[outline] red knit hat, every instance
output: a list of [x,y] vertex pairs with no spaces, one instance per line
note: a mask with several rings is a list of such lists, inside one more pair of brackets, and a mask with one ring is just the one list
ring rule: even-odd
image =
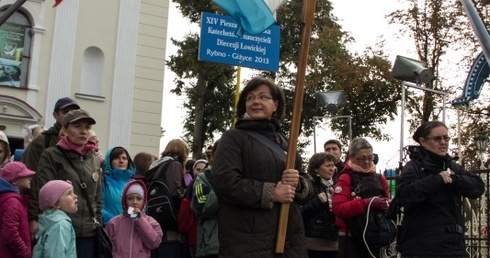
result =
[[53,207],[57,202],[63,193],[70,187],[72,187],[71,181],[53,180],[48,182],[40,189],[39,194],[39,207],[42,212],[48,209]]
[[29,177],[35,175],[35,172],[28,169],[24,164],[20,162],[15,161],[13,162],[8,162],[4,167],[0,169],[0,177],[11,183],[20,178]]

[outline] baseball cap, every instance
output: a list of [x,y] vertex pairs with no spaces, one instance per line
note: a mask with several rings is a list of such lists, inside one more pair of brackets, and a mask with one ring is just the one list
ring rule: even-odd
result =
[[65,127],[70,123],[73,123],[80,120],[86,120],[90,122],[88,123],[95,124],[96,124],[96,122],[94,118],[90,117],[89,113],[87,111],[80,109],[75,109],[77,110],[72,110],[65,114],[65,115],[62,121],[62,126]]
[[80,109],[80,107],[75,101],[68,97],[63,97],[65,98],[60,98],[56,103],[54,109],[55,112],[59,110],[64,109],[70,106],[73,106],[77,108],[78,109]]
[[20,178],[30,177],[36,174],[35,173],[34,171],[28,169],[23,163],[15,161],[11,162],[8,162],[4,167],[0,169],[0,178],[2,178],[7,181],[11,183]]

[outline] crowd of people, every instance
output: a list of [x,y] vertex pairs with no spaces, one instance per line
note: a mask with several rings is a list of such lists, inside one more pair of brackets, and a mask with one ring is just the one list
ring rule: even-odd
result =
[[[100,151],[96,134],[92,127],[97,121],[73,100],[67,97],[58,100],[52,113],[57,122],[45,131],[39,126],[30,127],[21,161],[11,161],[7,136],[0,132],[0,257],[98,257],[96,227],[101,224],[112,239],[112,257],[218,258],[252,257],[331,258],[382,257],[383,244],[374,244],[358,224],[367,222],[374,213],[384,219],[388,209],[403,207],[402,228],[398,231],[397,244],[401,257],[465,257],[464,222],[461,213],[462,197],[479,198],[486,189],[480,177],[463,169],[448,153],[449,137],[446,125],[437,121],[424,122],[414,133],[413,139],[419,144],[410,155],[411,160],[403,167],[396,185],[396,202],[390,194],[386,177],[376,172],[376,155],[371,144],[364,137],[350,140],[344,162],[341,142],[333,138],[324,143],[324,151],[311,155],[306,171],[298,154],[294,168],[287,168],[285,161],[288,139],[280,133],[280,125],[285,113],[285,99],[283,91],[270,79],[255,77],[250,80],[239,95],[235,127],[227,131],[197,160],[189,159],[190,145],[182,139],[171,140],[159,156],[144,151],[133,155],[123,146],[112,146],[103,157]],[[287,205],[288,219],[283,253],[276,253],[275,248],[282,205]]]

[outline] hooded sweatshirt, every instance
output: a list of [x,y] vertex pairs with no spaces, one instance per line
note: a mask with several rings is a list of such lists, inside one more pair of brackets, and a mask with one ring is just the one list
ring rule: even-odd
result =
[[0,167],[3,167],[6,163],[10,161],[11,154],[10,151],[10,147],[9,142],[7,137],[3,131],[0,131],[0,148],[3,148],[2,144],[3,145],[4,145],[6,149],[4,151],[5,156],[0,156]]
[[123,213],[111,219],[105,228],[113,243],[113,250],[112,252],[113,258],[149,258],[151,255],[151,251],[159,246],[162,240],[162,236],[163,234],[159,223],[151,217],[144,214],[140,217],[136,219],[131,218],[127,212],[128,208],[126,200],[127,191],[132,184],[140,184],[144,190],[144,206],[146,206],[147,198],[147,190],[145,184],[139,180],[129,182],[124,189],[121,201],[124,209]]
[[0,234],[0,257],[4,258],[17,257],[31,257],[31,243],[29,230],[29,226],[27,218],[27,196],[20,195],[16,187],[9,182],[1,178],[0,179],[0,223],[1,227]]
[[135,174],[136,170],[133,162],[128,153],[125,154],[128,156],[128,169],[124,170],[116,169],[112,168],[110,156],[113,151],[115,147],[108,150],[105,157],[104,180],[102,187],[103,206],[102,211],[102,222],[105,226],[109,221],[109,220],[117,215],[121,214],[123,210],[120,202],[123,192],[125,185],[130,182],[131,177]]
[[36,236],[37,242],[33,250],[33,258],[53,257],[76,258],[76,237],[74,227],[73,229],[71,218],[63,211],[59,209],[48,209],[39,216],[39,225],[38,232]]

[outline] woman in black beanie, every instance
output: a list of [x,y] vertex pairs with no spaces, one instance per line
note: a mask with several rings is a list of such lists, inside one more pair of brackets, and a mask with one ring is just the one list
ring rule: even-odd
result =
[[399,246],[402,257],[465,257],[464,226],[463,218],[461,213],[462,197],[477,198],[481,196],[485,190],[484,184],[480,177],[463,169],[460,165],[454,162],[452,157],[448,153],[449,142],[448,129],[444,123],[437,121],[428,121],[419,126],[412,137],[421,146],[416,146],[411,153],[410,160],[402,170],[396,191],[399,205],[404,206],[404,214],[401,235]]

